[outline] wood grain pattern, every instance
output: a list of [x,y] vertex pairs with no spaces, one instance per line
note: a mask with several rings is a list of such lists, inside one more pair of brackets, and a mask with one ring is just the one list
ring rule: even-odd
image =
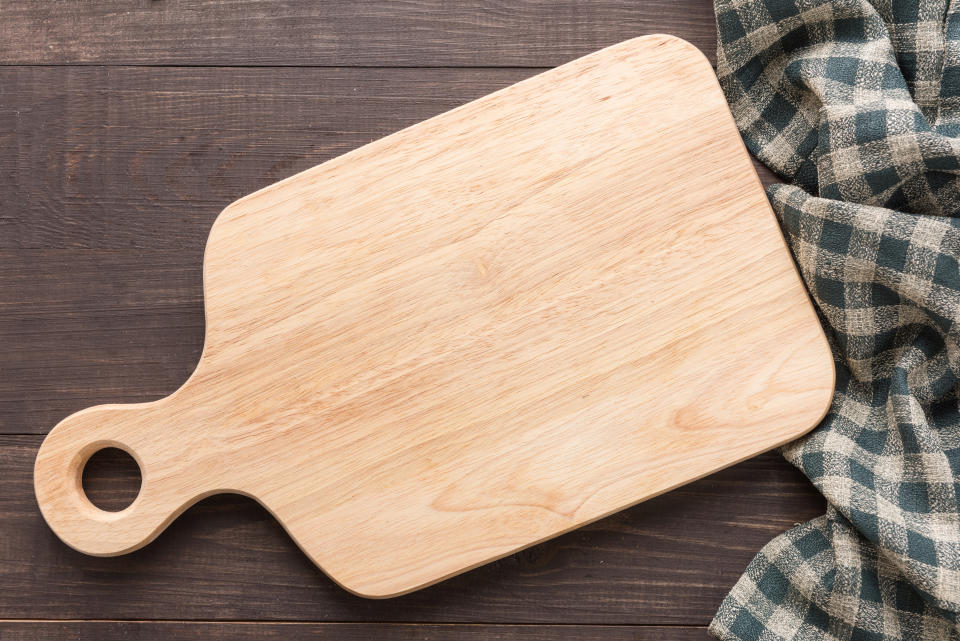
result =
[[[209,228],[225,204],[288,176],[535,74],[536,69],[304,69],[300,68],[228,69],[105,67],[0,67],[3,107],[0,111],[0,138],[6,153],[0,155],[0,202],[0,249],[57,249],[180,251],[166,257],[173,264],[198,270]],[[755,163],[762,180],[773,181],[772,173]],[[71,267],[67,264],[57,276],[70,279]]]
[[[309,557],[349,590],[367,596],[391,596],[421,587],[591,521],[799,436],[823,417],[833,389],[830,352],[742,145],[709,64],[695,48],[675,38],[656,36],[624,42],[417,125],[244,198],[227,208],[213,227],[203,260],[208,334],[198,370],[175,394],[153,404],[91,407],[64,420],[48,436],[36,460],[35,485],[44,518],[69,545],[93,555],[121,554],[146,544],[187,506],[214,493],[231,491],[254,497],[274,514]],[[93,507],[79,489],[79,473],[90,454],[108,445],[133,453],[143,472],[143,488],[130,508],[113,514]],[[717,381],[706,394],[690,381]]]
[[204,326],[201,275],[202,252],[189,250],[121,251],[51,250],[0,250],[0,371],[0,433],[42,434],[66,415],[95,403],[151,401],[169,394],[182,384],[195,368],[203,344]]
[[162,639],[166,641],[224,640],[343,641],[564,641],[708,641],[712,638],[702,626],[685,628],[650,626],[549,626],[366,624],[316,624],[304,623],[290,624],[135,622],[0,622],[0,639],[7,641],[102,641],[108,638],[117,638],[126,641],[143,641],[149,639]]
[[[565,2],[323,2],[117,0],[68,3],[3,3],[0,10],[0,245],[0,307],[0,432],[42,434],[66,414],[96,403],[152,401],[175,390],[195,367],[203,342],[201,263],[204,240],[222,203],[542,70],[501,68],[437,68],[446,64],[552,66],[612,42],[646,32],[670,32],[697,44],[712,59],[715,44],[709,0]],[[404,598],[373,602],[357,599],[333,586],[303,557],[268,513],[248,499],[226,495],[206,499],[183,515],[152,545],[124,558],[91,558],[64,547],[45,526],[36,506],[30,479],[39,436],[0,437],[0,619],[217,619],[199,631],[191,625],[123,622],[0,622],[0,639],[66,639],[276,638],[393,638],[390,626],[332,627],[234,625],[223,620],[517,622],[532,637],[548,622],[547,638],[622,638],[697,639],[720,601],[760,546],[789,526],[822,513],[823,501],[806,479],[775,454],[763,455],[601,521]],[[414,626],[413,638],[470,638],[472,625]],[[101,483],[119,495],[128,480],[107,469]],[[232,67],[111,67],[122,60],[139,65],[227,64]],[[354,64],[414,64],[419,68],[346,68]],[[615,623],[668,624],[622,632]],[[764,184],[776,178],[754,164]],[[282,67],[238,68],[273,61]]]
[[0,171],[10,179],[1,182],[0,249],[156,249],[194,251],[181,262],[197,264],[215,216],[231,201],[360,146],[533,75],[537,70],[495,69],[221,69],[106,67],[0,67],[6,109],[0,110],[0,141],[9,152],[0,156]]
[[[69,549],[49,530],[36,506],[30,473],[42,436],[0,436],[0,572],[0,619],[147,619],[407,622],[616,625],[707,625],[727,591],[762,545],[793,525],[823,513],[824,501],[801,474],[774,452],[762,455],[592,524],[425,589],[396,599],[373,601],[356,597],[334,585],[306,559],[272,516],[251,499],[225,494],[205,499],[181,516],[151,545],[123,557],[91,557]],[[93,470],[101,487],[115,488],[117,503],[128,502],[131,477],[117,467]]]
[[57,3],[31,2],[5,3],[0,24],[0,59],[9,64],[171,64],[214,65],[513,66],[552,67],[616,42],[650,33],[672,33],[692,42],[712,58],[715,48],[715,25],[710,0],[686,0],[681,5],[671,0],[465,0],[450,2],[442,0],[327,0],[320,2],[237,0],[228,3],[211,0],[160,1],[134,0],[66,0]]
[[[429,117],[535,74],[531,69],[233,69],[70,67],[0,67],[3,95],[0,134],[8,152],[0,156],[0,203],[0,292],[0,363],[0,433],[44,433],[65,415],[99,402],[149,402],[174,392],[195,368],[203,343],[201,268],[203,244],[222,203]],[[754,163],[765,185],[776,180],[767,169]]]

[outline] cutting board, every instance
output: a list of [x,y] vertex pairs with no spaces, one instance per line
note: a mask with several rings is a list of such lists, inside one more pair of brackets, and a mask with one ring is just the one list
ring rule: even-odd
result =
[[[119,555],[145,545],[191,504],[214,493],[233,492],[253,497],[269,510],[308,556],[344,588],[367,597],[386,597],[411,591],[540,542],[796,438],[820,422],[832,397],[834,371],[828,346],[710,66],[700,52],[680,39],[658,35],[626,41],[506,88],[286,179],[227,206],[211,228],[203,263],[207,338],[196,371],[175,393],[157,402],[93,407],[66,417],[46,438],[35,461],[35,490],[43,515],[56,534],[75,549],[94,555]],[[143,474],[140,493],[127,509],[111,513],[95,507],[82,492],[81,472],[89,455],[104,447],[119,447],[133,455]]]

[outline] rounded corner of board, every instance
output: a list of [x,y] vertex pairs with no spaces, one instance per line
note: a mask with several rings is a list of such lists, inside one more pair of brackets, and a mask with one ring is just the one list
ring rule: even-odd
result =
[[811,427],[807,429],[804,433],[811,430],[822,422],[831,408],[836,389],[837,373],[832,351],[825,335],[822,335],[821,348],[821,359],[824,375],[829,378],[830,383],[823,388],[823,396],[819,405],[819,414]]
[[[419,574],[415,577],[391,571],[384,572],[387,568],[380,567],[378,571],[350,572],[349,567],[343,566],[331,568],[331,564],[322,562],[305,548],[300,546],[306,555],[323,574],[335,584],[344,590],[357,597],[369,600],[385,600],[401,597],[426,588],[469,570],[476,566],[462,568],[440,575],[427,575]],[[346,580],[342,575],[347,575]]]
[[330,579],[341,588],[353,595],[357,597],[369,600],[383,600],[390,599],[402,596],[418,590],[425,586],[418,585],[401,588],[397,588],[390,590],[377,589],[366,585],[352,585],[341,580],[338,577],[319,565],[318,566],[326,575]]
[[624,41],[613,47],[620,47],[646,49],[655,49],[663,47],[674,48],[681,52],[694,55],[697,58],[702,60],[712,71],[713,67],[706,55],[695,45],[681,37],[666,33],[654,33],[635,37]]
[[231,202],[221,209],[214,219],[207,236],[208,243],[210,238],[219,225],[221,224],[237,210],[241,208],[249,196],[245,196]]
[[804,436],[821,424],[831,409],[836,388],[836,369],[831,349],[825,335],[821,332],[821,339],[816,350],[820,353],[817,357],[817,370],[813,376],[830,382],[816,388],[816,393],[813,399],[809,402],[808,409],[805,414],[809,419],[800,424],[784,443],[788,443]]

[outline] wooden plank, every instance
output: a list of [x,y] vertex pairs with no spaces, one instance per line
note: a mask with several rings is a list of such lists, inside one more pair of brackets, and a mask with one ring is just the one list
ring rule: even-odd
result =
[[[233,496],[212,497],[191,508],[151,545],[126,557],[99,558],[82,555],[59,542],[43,521],[33,495],[32,470],[40,436],[0,436],[0,586],[0,619],[60,618],[349,621],[707,625],[724,595],[760,547],[777,534],[824,511],[824,502],[802,475],[771,452],[566,535],[411,595],[382,602],[354,597],[331,582],[306,559],[266,511],[250,500]],[[101,485],[122,485],[126,468],[97,470]]]
[[0,202],[5,203],[0,216],[0,248],[147,248],[184,249],[199,257],[213,219],[230,201],[366,143],[532,75],[536,69],[311,69],[67,68],[1,68],[0,143],[9,151],[0,158]]
[[627,38],[653,33],[669,33],[687,39],[713,57],[716,29],[710,0],[689,0],[679,5],[671,0],[606,0],[586,2],[579,0],[467,0],[455,3],[438,0],[401,0],[379,1],[331,0],[318,3],[262,0],[162,2],[114,0],[93,3],[79,0],[52,3],[28,2],[4,4],[0,23],[0,62],[11,64],[292,65],[425,66],[554,66]]
[[[0,139],[7,153],[0,161],[0,247],[40,249],[0,253],[0,431],[41,433],[68,412],[97,402],[149,400],[170,393],[192,369],[202,342],[199,259],[210,222],[226,202],[275,180],[533,73],[537,69],[453,70],[295,70],[210,70],[206,82],[176,81],[202,69],[145,70],[136,83],[96,83],[114,70],[84,69],[70,79],[55,69],[0,69]],[[0,617],[147,617],[416,620],[617,621],[666,619],[679,624],[691,613],[704,625],[756,549],[777,532],[822,511],[822,502],[800,475],[769,454],[572,535],[467,575],[419,600],[406,598],[393,610],[346,596],[309,565],[265,512],[250,501],[230,497],[207,500],[189,511],[155,546],[126,559],[96,559],[80,556],[58,543],[40,521],[29,483],[38,437],[0,437]],[[21,3],[0,9],[0,64],[306,64],[555,65],[614,41],[654,31],[675,32],[713,55],[713,19],[706,1],[680,9],[671,2],[492,2],[290,3],[128,2],[88,3],[78,0],[65,4]],[[363,628],[315,626],[177,623],[157,631],[154,623],[0,621],[0,638],[327,638],[539,638],[537,628],[450,628],[375,624]],[[549,627],[549,638],[687,638],[688,627]],[[117,487],[108,469],[102,486]],[[179,548],[196,548],[186,559]]]
[[9,376],[0,377],[0,432],[43,433],[66,414],[94,403],[148,401],[171,393],[193,370],[203,339],[200,274],[203,249],[211,223],[226,204],[269,183],[533,74],[531,69],[222,69],[60,68],[0,68],[0,140],[8,152],[0,157],[0,203],[0,249],[34,249],[38,251],[2,253],[0,347]]
[[[51,430],[37,458],[34,489],[46,520],[67,545],[94,555],[123,555],[148,544],[184,507],[225,487],[254,498],[270,510],[310,559],[348,590],[369,597],[398,597],[565,532],[800,437],[822,420],[833,395],[834,367],[830,349],[708,62],[685,41],[660,34],[619,43],[241,198],[216,220],[204,254],[204,284],[207,336],[198,371],[174,394],[152,404],[100,405],[72,415]],[[76,481],[79,465],[106,441],[134,454],[144,474],[141,498],[109,519],[84,499]]]
[[[60,68],[0,68],[0,138],[8,152],[0,157],[0,172],[9,178],[0,182],[0,247],[38,250],[2,253],[0,347],[9,376],[0,377],[0,433],[43,433],[66,414],[94,403],[148,401],[171,393],[193,371],[203,339],[200,281],[202,253],[211,223],[227,203],[265,185],[382,136],[529,76],[535,70],[419,69],[235,69],[226,74],[220,69]],[[94,253],[56,248],[92,249]]]
[[0,433],[46,433],[59,419],[83,407],[103,402],[139,402],[163,397],[175,390],[193,372],[203,344],[204,322],[201,283],[202,252],[189,250],[143,251],[28,250],[0,251],[0,364]]
[[228,203],[259,188],[393,132],[525,78],[538,71],[529,69],[280,69],[101,68],[24,67],[0,69],[0,142],[7,152],[0,157],[0,203],[0,248],[174,249],[186,252],[184,260],[199,257],[214,218]]
[[105,641],[111,639],[123,639],[127,641],[194,641],[201,638],[210,641],[252,640],[261,641],[405,641],[437,641],[454,639],[458,641],[707,641],[711,638],[704,627],[541,625],[534,626],[465,624],[453,625],[420,624],[304,623],[221,623],[207,622],[75,621],[60,622],[54,621],[0,622],[0,637],[6,641]]
[[[193,370],[203,340],[200,280],[202,252],[211,223],[226,204],[269,183],[533,74],[535,69],[231,69],[47,68],[0,68],[0,139],[8,152],[0,157],[0,172],[9,179],[0,182],[0,248],[37,249],[26,253],[3,252],[0,347],[9,376],[0,377],[0,432],[43,433],[66,414],[93,403],[151,400],[172,392]],[[73,251],[55,252],[57,248],[108,250],[98,254]]]

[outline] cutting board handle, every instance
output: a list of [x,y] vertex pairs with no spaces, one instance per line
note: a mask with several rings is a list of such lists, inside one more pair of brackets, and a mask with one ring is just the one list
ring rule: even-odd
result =
[[[54,532],[70,546],[84,553],[100,556],[120,555],[139,548],[152,540],[187,507],[209,493],[194,492],[195,483],[185,482],[181,462],[188,445],[178,441],[175,453],[162,446],[163,439],[149,438],[149,432],[163,429],[161,417],[170,415],[159,411],[163,401],[153,403],[97,406],[80,411],[64,419],[50,433],[42,444],[35,463],[34,476],[35,492],[42,514]],[[94,453],[108,447],[118,448],[130,454],[141,470],[141,488],[135,500],[122,511],[107,511],[95,506],[84,493],[82,481],[83,468]],[[136,426],[153,425],[149,431]],[[151,422],[152,415],[159,423]]]

